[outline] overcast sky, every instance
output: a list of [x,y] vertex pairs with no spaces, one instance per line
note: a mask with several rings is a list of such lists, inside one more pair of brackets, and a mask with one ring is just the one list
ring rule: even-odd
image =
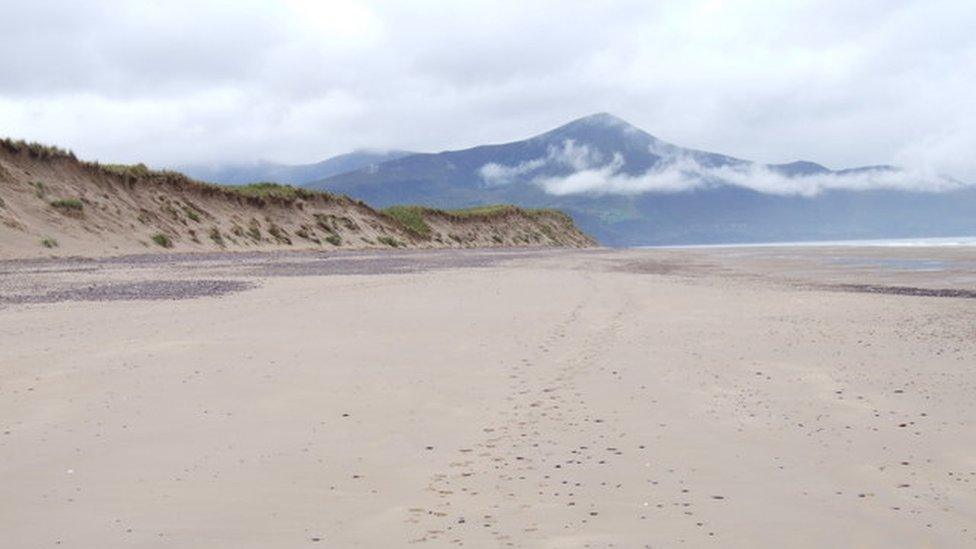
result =
[[809,159],[834,167],[887,163],[930,168],[976,182],[976,2],[966,0],[668,1],[378,1],[244,0],[86,1],[0,0],[0,133],[61,145],[85,158],[164,165],[261,159],[304,163],[362,147],[433,151],[520,139],[592,112],[609,111],[669,142],[766,162]]

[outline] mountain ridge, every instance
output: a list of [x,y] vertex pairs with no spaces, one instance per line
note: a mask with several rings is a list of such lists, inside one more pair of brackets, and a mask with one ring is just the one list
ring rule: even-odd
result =
[[928,192],[914,174],[886,164],[834,170],[806,159],[779,164],[763,164],[718,153],[681,147],[663,140],[611,114],[598,112],[519,141],[407,156],[309,183],[307,187],[349,194],[378,204],[413,203],[439,207],[460,207],[502,202],[534,207],[554,207],[568,212],[591,234],[610,245],[727,243],[806,239],[871,238],[950,235],[962,230],[976,234],[976,203],[973,188],[940,176],[936,180],[945,192]]
[[321,161],[307,164],[286,164],[263,160],[251,163],[236,163],[205,165],[193,165],[177,166],[176,170],[195,178],[221,184],[244,184],[262,182],[270,182],[283,184],[302,185],[317,180],[415,154],[413,151],[360,149],[334,156]]

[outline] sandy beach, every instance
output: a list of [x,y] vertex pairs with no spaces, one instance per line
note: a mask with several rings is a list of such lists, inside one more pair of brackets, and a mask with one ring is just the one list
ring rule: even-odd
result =
[[226,254],[0,262],[0,547],[540,547],[970,547],[976,544],[976,255],[972,249],[776,248],[711,250],[461,251],[319,254]]

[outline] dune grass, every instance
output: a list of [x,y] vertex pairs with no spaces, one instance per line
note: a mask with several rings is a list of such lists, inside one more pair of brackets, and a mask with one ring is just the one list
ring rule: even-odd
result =
[[407,244],[393,237],[383,235],[377,237],[377,241],[383,244],[394,248],[405,247]]
[[81,212],[85,206],[79,199],[58,199],[50,202],[50,205],[55,208],[63,211],[72,212]]
[[155,233],[151,238],[156,244],[164,248],[170,248],[174,245],[170,237],[163,233]]
[[394,206],[382,210],[382,213],[395,220],[410,231],[421,237],[425,238],[429,237],[431,233],[431,229],[424,218],[424,213],[430,209],[420,206]]

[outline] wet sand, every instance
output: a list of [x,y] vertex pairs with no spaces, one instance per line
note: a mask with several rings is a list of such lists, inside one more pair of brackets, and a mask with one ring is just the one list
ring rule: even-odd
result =
[[229,254],[0,262],[0,544],[15,547],[506,547],[824,547],[960,547],[976,545],[976,349],[975,255],[971,250],[785,249],[768,250],[495,251],[316,254]]

